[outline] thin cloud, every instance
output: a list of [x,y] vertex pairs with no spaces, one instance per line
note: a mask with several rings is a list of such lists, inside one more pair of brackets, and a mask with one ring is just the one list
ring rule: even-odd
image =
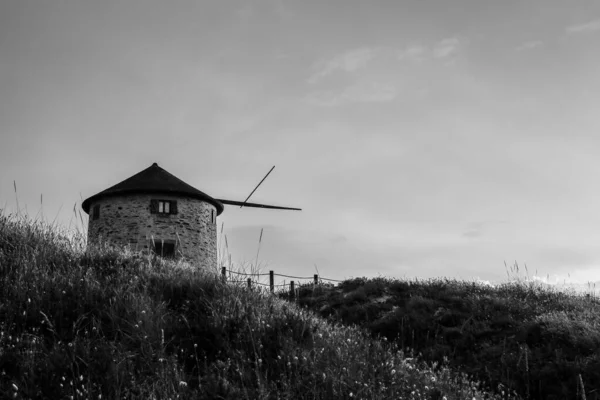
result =
[[481,237],[483,234],[481,231],[477,230],[472,230],[463,233],[463,237],[469,238],[472,239]]
[[306,97],[306,101],[310,104],[323,107],[332,107],[352,103],[375,103],[388,102],[394,100],[397,95],[397,90],[393,85],[378,83],[380,82],[371,82],[367,83],[358,83],[345,88],[340,94],[332,91],[324,91],[311,93]]
[[506,221],[501,220],[499,221],[475,221],[468,224],[465,231],[462,234],[463,237],[470,239],[474,239],[482,237],[485,235],[489,234],[491,230],[499,225],[506,224]]
[[308,83],[315,84],[323,78],[336,72],[353,73],[368,68],[369,64],[377,59],[381,61],[386,59],[400,61],[406,60],[418,62],[431,58],[442,59],[448,58],[458,53],[463,44],[460,39],[454,37],[443,39],[433,45],[429,46],[418,43],[413,43],[402,49],[387,47],[366,47],[354,49],[345,52],[334,56],[329,59],[319,61],[313,67],[313,72],[307,80]]
[[543,46],[543,42],[538,40],[531,40],[533,41],[528,41],[521,44],[514,49],[517,51],[525,51],[534,49]]
[[409,46],[405,49],[398,51],[397,56],[398,60],[407,60],[414,61],[418,62],[423,61],[428,54],[429,53],[429,49],[422,45],[418,44],[414,44]]
[[324,77],[336,71],[340,71],[350,73],[365,68],[370,61],[375,57],[375,50],[370,48],[359,48],[335,56],[328,61],[320,62],[314,73],[309,77],[308,82],[312,84],[315,83]]
[[[381,46],[358,48],[334,56],[327,60],[322,60],[313,66],[312,74],[308,77],[307,82],[312,85],[327,83],[325,78],[338,73],[351,74],[354,81],[344,87],[336,89],[314,90],[304,98],[310,104],[325,107],[332,107],[352,103],[374,103],[388,102],[397,98],[398,88],[396,84],[388,82],[383,82],[377,78],[368,80],[368,76],[372,76],[381,69],[393,70],[399,62],[407,62],[419,63],[427,61],[438,62],[448,65],[453,62],[463,43],[456,37],[443,39],[431,45],[425,45],[418,43],[413,43],[402,49]],[[377,64],[373,69],[372,64]]]
[[459,39],[455,37],[450,38],[446,38],[437,43],[433,48],[432,52],[435,58],[446,58],[457,53],[459,48],[461,44]]
[[600,19],[597,19],[584,23],[570,26],[566,28],[566,33],[571,34],[579,34],[595,32],[600,30]]

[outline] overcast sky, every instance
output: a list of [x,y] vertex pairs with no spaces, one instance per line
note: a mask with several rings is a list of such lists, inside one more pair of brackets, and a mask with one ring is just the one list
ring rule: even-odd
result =
[[505,279],[504,261],[528,266],[529,272],[553,279],[600,280],[600,3],[596,0],[389,0],[262,0],[168,1],[0,0],[0,207],[16,210],[13,180],[17,185],[18,202],[33,217],[39,212],[42,193],[44,216],[67,227],[73,216],[73,205],[155,163],[210,196],[243,201],[272,165],[277,167],[254,195],[251,201],[304,208],[302,212],[244,209],[228,206],[222,216],[233,262],[255,261],[261,227],[264,231],[259,260],[265,270],[311,276],[317,267],[321,276],[339,279],[353,276],[430,277]]

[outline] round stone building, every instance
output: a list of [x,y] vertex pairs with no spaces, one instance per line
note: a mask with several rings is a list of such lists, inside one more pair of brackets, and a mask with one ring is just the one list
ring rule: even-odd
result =
[[107,241],[117,245],[130,246],[133,250],[152,251],[161,257],[184,258],[202,267],[208,268],[217,266],[217,234],[216,219],[224,210],[223,203],[193,187],[171,174],[154,163],[146,169],[115,185],[88,198],[82,204],[83,210],[89,215],[88,236],[88,243],[92,245],[101,241]]

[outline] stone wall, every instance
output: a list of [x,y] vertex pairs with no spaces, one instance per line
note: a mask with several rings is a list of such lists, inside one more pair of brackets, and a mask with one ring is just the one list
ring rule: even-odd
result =
[[[106,240],[118,245],[130,245],[133,250],[147,251],[153,248],[152,241],[174,241],[176,255],[199,264],[202,268],[215,268],[217,264],[217,236],[216,219],[217,210],[212,204],[196,199],[188,197],[179,197],[160,194],[155,195],[143,194],[132,194],[115,197],[102,198],[91,203],[90,207],[88,231],[88,244],[94,244],[101,240]],[[177,201],[177,214],[151,214],[150,209],[151,199]],[[92,218],[93,210],[96,205],[100,206],[99,217],[96,221]]]

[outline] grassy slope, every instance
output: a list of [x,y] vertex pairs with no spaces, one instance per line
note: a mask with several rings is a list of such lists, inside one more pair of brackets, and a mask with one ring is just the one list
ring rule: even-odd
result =
[[68,240],[43,224],[5,216],[0,211],[0,398],[95,399],[137,398],[142,399],[195,398],[218,399],[388,399],[393,398],[470,399],[497,398],[483,392],[462,374],[455,374],[446,367],[431,368],[414,358],[407,358],[397,345],[373,339],[362,329],[333,324],[300,307],[275,297],[220,282],[215,273],[194,271],[184,265],[155,260],[109,248],[94,249],[85,253],[76,240]]
[[422,354],[424,359],[433,362],[448,359],[453,368],[467,373],[495,388],[499,386],[515,390],[524,398],[539,399],[582,399],[585,392],[587,399],[600,399],[600,304],[596,298],[562,293],[524,282],[506,284],[495,288],[468,282],[443,279],[410,282],[384,279],[355,279],[334,287],[314,289],[307,287],[300,290],[299,303],[304,307],[311,308],[333,321],[362,326],[376,335],[381,335],[397,342],[401,348],[409,347]]

